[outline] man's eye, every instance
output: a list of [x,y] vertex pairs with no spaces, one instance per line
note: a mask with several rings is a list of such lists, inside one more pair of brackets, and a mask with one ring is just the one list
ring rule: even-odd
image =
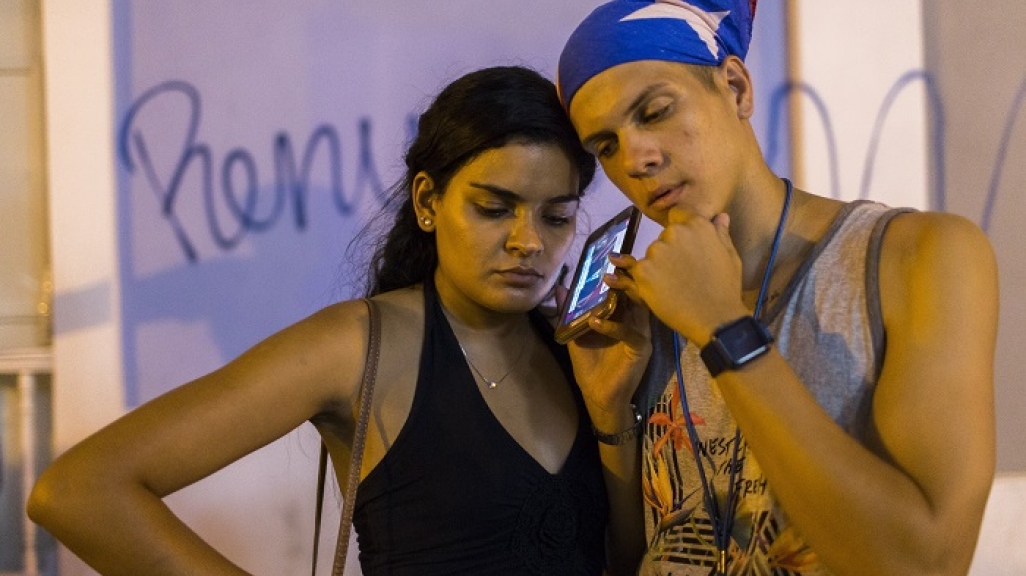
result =
[[609,144],[605,144],[596,148],[595,152],[595,156],[599,158],[607,158],[611,156],[615,153],[616,147],[614,144],[610,143]]
[[642,123],[648,123],[660,120],[662,118],[666,115],[670,108],[669,106],[663,106],[650,111],[646,111],[641,115],[640,119]]

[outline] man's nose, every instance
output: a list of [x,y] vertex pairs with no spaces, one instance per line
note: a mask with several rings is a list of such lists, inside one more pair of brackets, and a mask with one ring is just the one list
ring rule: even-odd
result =
[[636,131],[632,130],[622,135],[621,146],[625,173],[632,177],[639,178],[651,176],[663,164],[663,156],[653,137]]

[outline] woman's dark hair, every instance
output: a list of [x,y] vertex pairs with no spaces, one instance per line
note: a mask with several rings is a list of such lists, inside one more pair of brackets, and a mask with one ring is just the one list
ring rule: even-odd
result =
[[555,144],[565,152],[577,170],[579,178],[578,193],[582,194],[594,177],[596,166],[594,158],[583,149],[573,128],[559,101],[554,83],[532,70],[517,65],[482,69],[463,76],[443,89],[419,119],[417,136],[405,155],[406,174],[390,191],[384,210],[385,215],[394,212],[394,222],[387,234],[376,243],[370,263],[367,294],[374,295],[423,282],[436,269],[437,255],[434,234],[425,232],[418,227],[411,194],[413,179],[422,171],[430,176],[436,190],[444,192],[452,177],[464,166],[482,153],[515,142],[534,144]]

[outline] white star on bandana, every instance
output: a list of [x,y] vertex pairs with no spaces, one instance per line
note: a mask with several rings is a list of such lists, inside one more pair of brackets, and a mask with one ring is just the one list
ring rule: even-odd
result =
[[715,12],[708,12],[681,0],[658,0],[657,2],[636,11],[624,17],[620,21],[669,18],[683,20],[689,25],[706,45],[714,58],[718,58],[719,52],[719,47],[716,41],[717,32],[723,19],[731,13],[729,11]]

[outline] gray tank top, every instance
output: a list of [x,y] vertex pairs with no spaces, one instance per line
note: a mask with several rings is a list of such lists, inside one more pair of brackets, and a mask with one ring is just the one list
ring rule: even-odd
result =
[[[884,339],[878,284],[879,246],[888,221],[904,211],[864,200],[846,205],[787,286],[780,298],[768,306],[764,319],[776,340],[776,346],[827,413],[846,431],[860,441],[864,440],[875,383],[880,371]],[[672,333],[658,321],[653,328],[653,358],[636,399],[648,416],[643,443],[643,480],[649,548],[641,567],[641,575],[708,575],[716,564],[711,525],[703,507],[699,476],[683,421],[673,360]],[[739,454],[743,465],[738,506],[731,547],[731,575],[829,575],[788,522],[775,500],[758,463],[742,441]],[[687,342],[681,356],[686,395],[701,443],[697,451],[719,497],[724,497],[729,483],[729,465],[735,439],[735,424],[714,381],[709,377],[696,346]]]

